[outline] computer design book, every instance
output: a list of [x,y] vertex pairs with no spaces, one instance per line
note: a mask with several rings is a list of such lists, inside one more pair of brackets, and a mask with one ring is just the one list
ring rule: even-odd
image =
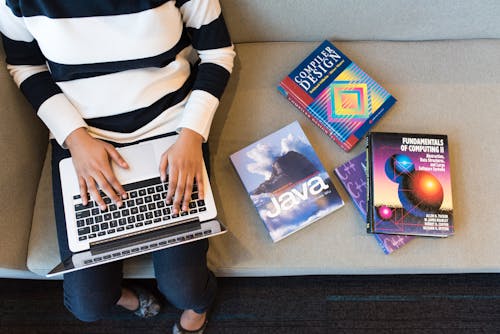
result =
[[288,75],[280,82],[278,89],[288,100],[300,110],[315,124],[346,151],[350,151],[370,129],[395,103],[396,99],[367,74],[356,64],[330,42],[326,40],[311,53]]

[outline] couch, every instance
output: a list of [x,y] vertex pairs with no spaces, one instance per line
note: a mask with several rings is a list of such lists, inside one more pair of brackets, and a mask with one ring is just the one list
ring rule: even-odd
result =
[[[500,153],[500,92],[500,2],[493,0],[423,0],[418,2],[406,0],[307,0],[222,0],[223,11],[237,51],[234,71],[213,123],[209,143],[211,151],[211,178],[221,220],[229,227],[229,233],[210,239],[209,264],[218,276],[256,276],[334,274],[396,274],[500,272],[500,222],[494,203],[500,196],[500,181],[497,160]],[[391,255],[384,255],[373,237],[365,232],[363,221],[333,173],[334,168],[362,151],[362,143],[347,154],[325,135],[278,93],[276,86],[289,71],[324,39],[329,39],[399,100],[374,128],[378,131],[444,133],[449,135],[456,234],[446,239],[417,238]],[[14,85],[5,69],[3,50],[0,50],[2,61],[0,65],[0,153],[2,157],[0,172],[0,277],[41,279],[59,260],[51,197],[50,154],[47,131]],[[230,154],[297,119],[330,173],[346,204],[342,209],[277,243],[271,241],[228,158]],[[124,275],[129,278],[148,278],[154,275],[148,255],[125,260]]]

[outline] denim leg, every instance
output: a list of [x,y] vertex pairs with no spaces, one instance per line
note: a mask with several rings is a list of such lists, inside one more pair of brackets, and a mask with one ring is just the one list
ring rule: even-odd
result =
[[211,305],[215,297],[217,287],[215,275],[208,269],[206,261],[206,253],[208,249],[208,239],[202,240],[181,245],[159,251],[153,253],[153,261],[158,287],[168,301],[176,307],[183,310],[187,309],[191,309],[200,314],[206,311]]
[[[63,284],[64,292],[64,304],[77,318],[83,321],[96,321],[108,315],[121,296],[122,266],[122,261],[115,262],[73,272],[64,274],[64,280]],[[69,151],[62,149],[54,140],[52,143],[52,166],[54,206],[60,255],[63,259],[71,255],[67,241],[66,228],[60,183],[59,168],[59,161],[64,158],[69,156]]]
[[64,303],[67,309],[77,318],[82,321],[89,322],[100,320],[110,315],[121,296],[122,271],[121,262],[115,262],[106,264],[65,274],[63,283],[64,293]]

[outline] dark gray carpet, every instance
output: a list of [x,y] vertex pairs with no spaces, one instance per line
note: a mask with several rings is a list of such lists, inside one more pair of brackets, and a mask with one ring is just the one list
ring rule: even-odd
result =
[[[470,274],[466,275],[339,276],[274,277],[268,278],[220,278],[218,299],[214,308],[206,333],[423,333],[500,333],[500,276],[496,274]],[[18,334],[41,333],[57,334],[62,333],[170,333],[170,328],[181,312],[166,304],[161,314],[153,319],[141,320],[118,308],[112,318],[89,324],[76,321],[62,304],[61,281],[41,281],[0,279],[0,333]],[[141,284],[154,288],[154,280],[141,280]]]

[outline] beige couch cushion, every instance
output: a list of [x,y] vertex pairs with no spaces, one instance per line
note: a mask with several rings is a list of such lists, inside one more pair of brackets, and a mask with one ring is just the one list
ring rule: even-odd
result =
[[27,248],[31,225],[31,219],[33,212],[33,205],[36,194],[39,175],[45,152],[45,146],[36,145],[48,139],[48,134],[37,119],[34,111],[24,98],[19,90],[11,79],[6,69],[4,52],[0,42],[0,106],[2,118],[0,122],[0,151],[2,155],[0,162],[0,218],[1,241],[0,262],[2,269],[2,277],[11,277],[26,276],[16,270],[26,271]]
[[495,0],[421,0],[417,1],[401,0],[357,0],[353,1],[337,0],[220,0],[229,30],[235,43],[249,42],[280,41],[315,41],[323,39],[338,40],[427,40],[452,39],[500,38],[500,2]]
[[[332,174],[334,168],[363,150],[360,144],[351,153],[345,153],[277,92],[276,87],[281,78],[319,43],[254,43],[237,45],[237,59],[234,73],[213,124],[210,140],[212,172],[211,176],[221,220],[229,226],[229,233],[211,239],[209,263],[219,276],[241,276],[319,274],[429,273],[482,272],[500,272],[500,245],[497,241],[500,230],[494,202],[500,195],[497,163],[500,141],[497,134],[500,123],[497,114],[500,103],[500,66],[499,62],[500,40],[474,40],[469,41],[411,42],[341,42],[335,44],[399,99],[397,103],[375,128],[379,131],[437,133],[447,133],[449,137],[456,225],[456,235],[446,239],[419,238],[391,255],[384,255],[373,237],[365,233],[363,221],[335,178],[335,182],[346,202],[345,207],[299,232],[275,244],[271,242],[228,158],[231,153],[297,119],[315,148],[327,170]],[[56,262],[57,248],[51,214],[50,195],[40,192],[29,250],[28,268],[40,274],[46,273]],[[129,277],[152,277],[152,268],[147,256],[127,261],[125,272]],[[45,173],[42,183],[49,182]]]

